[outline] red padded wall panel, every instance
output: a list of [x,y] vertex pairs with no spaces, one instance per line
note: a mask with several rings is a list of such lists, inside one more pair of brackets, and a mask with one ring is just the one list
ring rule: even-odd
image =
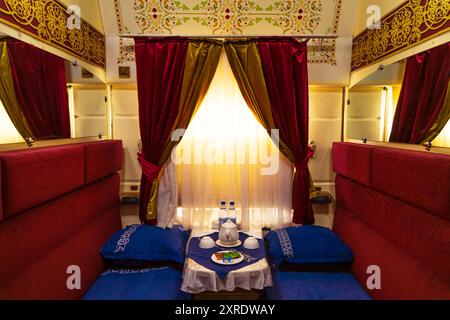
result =
[[3,206],[4,214],[4,219],[15,214],[76,189],[82,187],[84,183],[84,149],[83,145],[70,145],[68,146],[63,146],[6,152],[0,154],[2,165]]
[[8,263],[0,263],[0,285],[8,279],[31,263],[37,260],[60,243],[68,239],[91,222],[96,216],[117,205],[119,201],[119,192],[120,178],[117,174],[69,194],[16,216],[0,224],[0,257],[7,258]]
[[93,143],[89,143],[85,145],[85,183],[88,184],[94,181],[112,174],[121,169],[122,159],[122,142],[119,140],[104,141]]
[[355,211],[358,210],[358,202],[356,196],[356,191],[357,183],[347,178],[337,174],[335,181],[336,203],[337,207],[345,208],[351,211]]
[[[80,299],[103,270],[103,265],[99,250],[105,241],[116,231],[121,227],[120,216],[117,206],[104,212],[91,221],[91,223],[67,240],[61,243],[36,262],[23,269],[21,273],[0,286],[0,299]],[[81,290],[69,290],[66,285],[68,275],[66,272],[68,265],[76,265],[80,267],[81,271]]]
[[[355,260],[352,267],[352,272],[361,284],[372,297],[376,299],[450,299],[450,280],[428,269],[407,253],[394,245],[350,213],[344,209],[339,208],[336,213],[334,225],[333,229],[345,242],[351,246],[355,256]],[[381,271],[381,290],[368,290],[366,284],[368,276],[367,267],[371,265],[376,265],[380,267]]]
[[[333,147],[334,167],[338,174],[336,178],[336,197],[337,209],[334,222],[334,229],[354,251],[356,258],[353,265],[353,271],[363,286],[367,278],[366,269],[369,264],[382,266],[383,278],[382,290],[371,292],[372,297],[386,299],[429,299],[450,298],[450,223],[448,219],[450,212],[450,156],[382,147],[343,143],[335,143]],[[371,185],[361,180],[361,171],[356,162],[364,160],[368,148],[372,149],[370,173]]]
[[372,154],[372,181],[373,187],[385,193],[444,218],[450,221],[450,157],[445,155],[413,151],[408,151],[389,148],[374,148]]
[[371,146],[348,143],[333,143],[332,155],[333,157],[333,170],[341,175],[370,186],[371,184],[371,154],[372,150]]
[[[121,166],[122,154],[121,141],[103,141],[84,144],[74,144],[33,149],[27,149],[0,153],[0,184],[3,189],[3,195],[4,220],[0,222],[0,298],[12,299],[17,298],[61,299],[80,298],[104,267],[98,252],[101,246],[111,234],[120,228],[119,201],[120,179],[116,172]],[[82,291],[71,291],[66,288],[66,267],[71,264],[79,265],[82,269]],[[85,169],[88,165],[97,172],[92,177],[89,184],[85,184]],[[90,154],[85,158],[86,144]]]
[[354,183],[353,201],[353,206],[344,208],[350,211],[356,216],[365,224],[366,224],[400,249],[407,253],[429,269],[449,279],[450,279],[450,222],[446,220],[388,196],[384,194],[360,184]]

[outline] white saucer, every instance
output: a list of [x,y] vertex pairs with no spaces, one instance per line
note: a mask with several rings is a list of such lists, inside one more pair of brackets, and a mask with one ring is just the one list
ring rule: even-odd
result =
[[230,248],[235,247],[237,247],[241,245],[241,241],[239,240],[238,239],[235,243],[229,244],[224,243],[219,240],[217,240],[216,243],[218,246]]
[[[218,264],[225,265],[234,265],[239,263],[243,261],[244,257],[243,256],[241,252],[241,257],[236,259],[232,259],[231,261],[227,261],[219,260],[216,258],[215,254],[212,254],[211,259],[214,262]],[[227,252],[225,251],[218,251],[221,252]]]

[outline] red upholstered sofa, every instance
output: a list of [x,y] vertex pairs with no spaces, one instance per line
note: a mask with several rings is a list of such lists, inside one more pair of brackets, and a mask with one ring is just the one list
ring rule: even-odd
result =
[[[103,270],[103,263],[98,252],[102,244],[121,226],[119,210],[119,188],[120,180],[117,172],[122,167],[122,141],[107,140],[94,142],[0,152],[0,299],[79,299]],[[66,269],[72,265],[80,266],[81,275],[81,289],[69,290],[66,283],[69,276]]]
[[353,249],[355,256],[352,272],[365,289],[368,276],[367,269],[370,265],[379,265],[381,273],[381,289],[367,290],[374,299],[450,299],[450,155],[432,153],[350,143],[334,143],[333,148],[333,167],[336,174],[336,191],[337,209],[333,229]]

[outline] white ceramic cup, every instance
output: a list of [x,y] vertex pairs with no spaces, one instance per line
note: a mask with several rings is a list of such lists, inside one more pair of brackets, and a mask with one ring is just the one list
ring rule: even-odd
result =
[[259,244],[258,240],[254,237],[248,237],[244,242],[244,247],[247,249],[257,249],[259,248]]
[[207,236],[205,236],[201,238],[199,245],[200,248],[205,249],[209,249],[215,246],[215,242],[214,241],[211,237]]

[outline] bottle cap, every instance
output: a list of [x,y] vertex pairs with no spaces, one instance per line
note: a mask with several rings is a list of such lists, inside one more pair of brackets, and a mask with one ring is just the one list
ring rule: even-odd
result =
[[230,205],[235,205],[235,202],[234,201],[230,201]]

